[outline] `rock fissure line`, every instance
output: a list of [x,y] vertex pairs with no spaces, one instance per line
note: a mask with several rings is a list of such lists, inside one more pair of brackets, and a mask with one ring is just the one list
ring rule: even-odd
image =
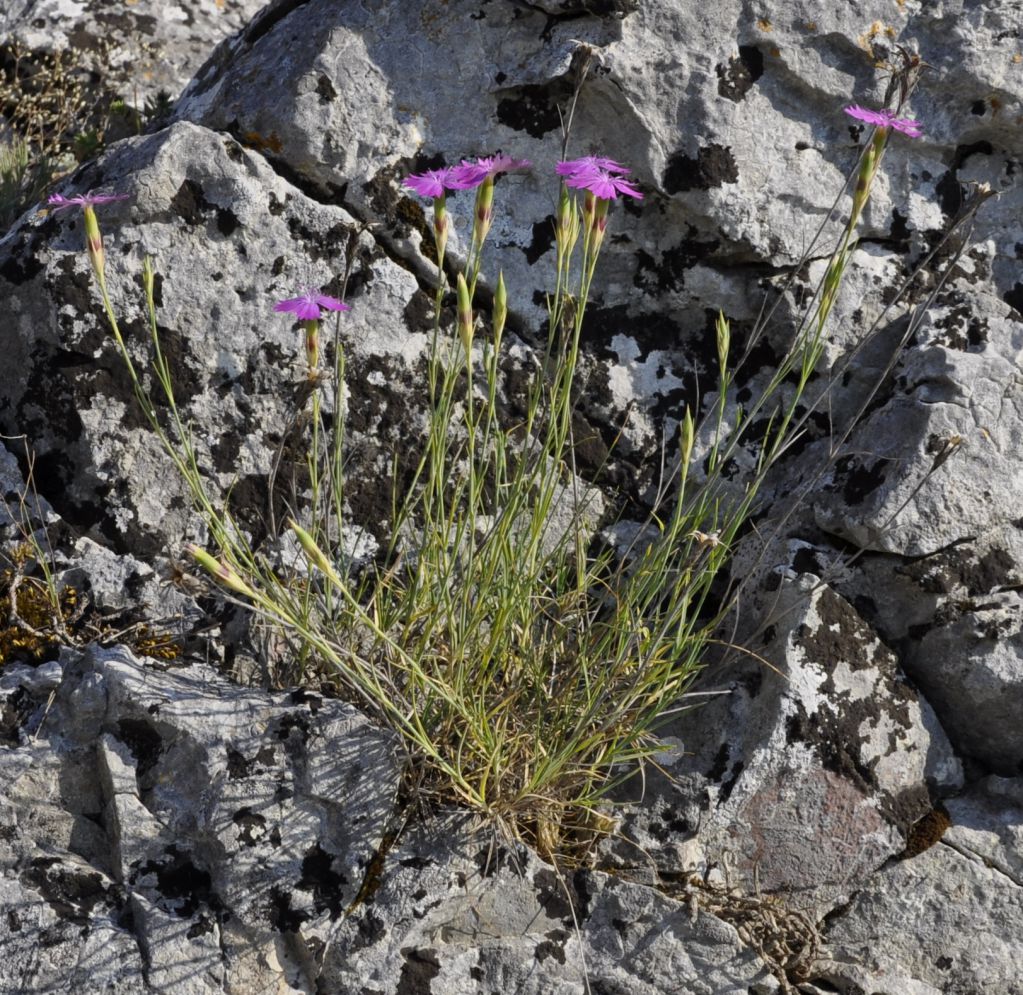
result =
[[973,849],[967,845],[944,838],[939,842],[964,858],[981,865],[995,872],[1018,888],[1023,888],[1023,877],[1018,877],[1008,870],[1005,865]]

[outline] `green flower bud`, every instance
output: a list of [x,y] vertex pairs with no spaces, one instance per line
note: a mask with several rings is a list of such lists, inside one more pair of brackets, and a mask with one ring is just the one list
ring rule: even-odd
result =
[[470,297],[468,287],[463,274],[459,272],[457,280],[457,330],[467,356],[471,348],[473,333],[473,317]]

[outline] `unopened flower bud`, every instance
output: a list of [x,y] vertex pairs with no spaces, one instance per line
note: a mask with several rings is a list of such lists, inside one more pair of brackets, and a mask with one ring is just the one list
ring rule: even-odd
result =
[[317,544],[310,534],[293,520],[289,519],[288,524],[298,539],[308,562],[323,573],[335,586],[342,586],[342,582],[330,560]]
[[443,192],[440,196],[434,198],[434,236],[436,249],[438,257],[438,266],[442,263],[446,248],[449,228],[449,220],[446,208],[446,196]]
[[608,221],[608,212],[611,200],[601,198],[597,198],[592,215],[590,241],[590,250],[593,255],[598,251],[605,233]]
[[242,595],[251,599],[255,599],[256,595],[235,570],[225,563],[216,559],[207,552],[194,544],[188,543],[185,548],[189,555],[193,557],[198,563],[227,587]]
[[492,225],[493,215],[494,181],[492,176],[488,176],[478,188],[476,198],[473,236],[473,240],[476,245],[482,245]]
[[684,417],[679,427],[680,435],[680,466],[683,477],[687,473],[694,446],[695,434],[695,427],[691,412],[687,406]]
[[467,356],[470,350],[473,336],[473,319],[471,303],[468,287],[463,274],[459,272],[457,280],[457,330]]
[[302,323],[305,330],[305,344],[307,360],[308,374],[310,379],[315,379],[319,361],[319,349],[318,320],[307,320]]
[[878,127],[875,131],[871,142],[864,154],[863,160],[857,177],[853,197],[853,207],[850,219],[850,228],[855,227],[868,198],[884,149],[887,136],[887,129]]
[[730,340],[730,329],[729,324],[722,311],[719,311],[715,326],[716,334],[716,340],[719,363],[719,368],[723,374],[726,369]]
[[582,209],[584,230],[589,234],[592,231],[594,215],[597,199],[591,190],[586,189]]
[[494,298],[493,321],[493,330],[495,347],[499,345],[507,316],[507,293],[502,271],[499,276]]
[[86,245],[92,268],[98,280],[102,282],[105,278],[105,262],[101,234],[94,208],[90,205],[86,205],[83,209]]

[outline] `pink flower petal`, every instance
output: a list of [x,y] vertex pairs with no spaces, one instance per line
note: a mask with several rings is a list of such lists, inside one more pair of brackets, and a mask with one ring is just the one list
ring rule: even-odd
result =
[[606,157],[596,156],[585,156],[572,160],[559,162],[555,168],[558,175],[569,176],[580,173],[603,171],[608,173],[627,174],[631,171],[614,160]]
[[915,119],[899,118],[890,110],[884,109],[877,111],[872,110],[856,105],[852,105],[845,108],[845,113],[858,120],[876,127],[887,128],[892,128],[912,138],[920,137],[922,133],[921,127]]
[[274,312],[293,313],[302,321],[313,321],[321,319],[321,308],[332,311],[347,311],[351,308],[336,298],[323,294],[311,288],[308,292],[299,297],[283,300],[276,303],[274,307]]

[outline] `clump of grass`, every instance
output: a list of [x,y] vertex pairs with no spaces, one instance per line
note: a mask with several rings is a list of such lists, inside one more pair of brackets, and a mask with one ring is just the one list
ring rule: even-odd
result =
[[[428,381],[429,417],[423,450],[407,493],[395,494],[390,545],[378,564],[361,568],[344,552],[344,349],[336,336],[333,369],[321,369],[319,339],[323,310],[343,310],[343,302],[313,290],[277,306],[299,318],[305,335],[309,419],[307,500],[287,522],[297,555],[287,565],[254,548],[227,508],[209,497],[188,429],[180,415],[157,333],[153,264],[147,259],[143,275],[157,383],[168,403],[170,430],[164,427],[124,343],[108,294],[94,196],[81,197],[89,254],[113,336],[132,378],[140,406],[191,491],[215,553],[192,546],[189,552],[224,588],[293,641],[300,673],[326,672],[345,694],[401,737],[420,788],[482,812],[550,858],[574,854],[611,826],[602,807],[609,788],[658,750],[657,729],[679,707],[731,602],[714,595],[734,544],[754,512],[761,486],[821,400],[806,396],[823,351],[828,323],[855,246],[855,233],[888,141],[899,120],[891,113],[876,128],[852,174],[852,210],[789,349],[760,395],[746,409],[729,407],[737,367],[750,355],[757,332],[734,360],[729,322],[720,314],[716,326],[718,397],[703,422],[686,409],[649,520],[625,550],[611,550],[594,539],[600,509],[593,490],[575,472],[572,424],[582,329],[613,199],[639,195],[622,166],[601,158],[562,163],[556,227],[556,260],[545,346],[529,385],[524,415],[514,423],[501,416],[501,369],[508,304],[503,277],[498,274],[490,316],[481,313],[475,297],[493,216],[496,174],[525,166],[500,156],[410,178],[408,185],[433,201],[433,233],[438,276]],[[473,226],[465,268],[447,283],[448,192],[476,188]],[[755,452],[752,470],[738,487],[722,473],[740,447]],[[319,408],[324,383],[335,391],[334,418],[328,431]],[[453,289],[457,314],[446,324],[444,303]]]
[[33,156],[28,143],[23,139],[15,137],[0,143],[0,230],[4,230],[31,204],[37,202],[53,180],[56,170],[54,162],[46,155]]

